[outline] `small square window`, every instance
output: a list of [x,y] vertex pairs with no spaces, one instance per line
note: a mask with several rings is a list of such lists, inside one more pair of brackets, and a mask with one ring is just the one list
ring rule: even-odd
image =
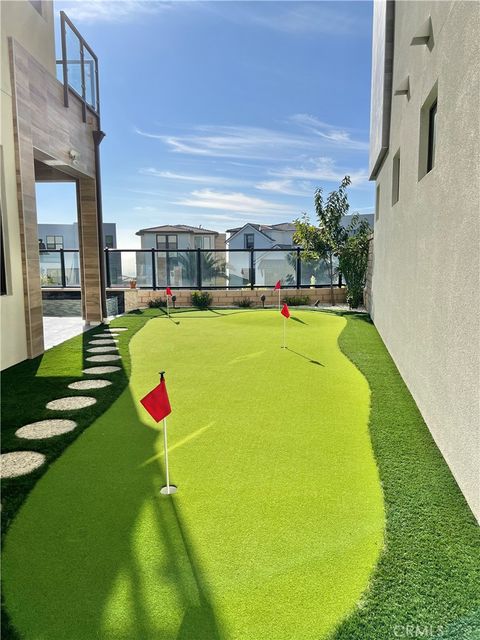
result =
[[108,248],[113,248],[114,244],[113,239],[113,235],[109,234],[110,235],[105,235],[105,246]]
[[375,209],[375,221],[378,221],[379,217],[380,201],[380,185],[377,185],[376,190]]
[[427,173],[432,170],[435,164],[436,136],[437,105],[436,99],[434,103],[430,108],[429,112],[428,127],[428,142],[427,165]]
[[57,235],[47,235],[46,238],[46,246],[47,250],[56,250],[63,249],[63,236]]
[[434,168],[436,161],[436,152],[437,130],[438,123],[437,112],[438,85],[435,84],[423,105],[420,114],[419,160],[418,171],[418,180],[420,180]]

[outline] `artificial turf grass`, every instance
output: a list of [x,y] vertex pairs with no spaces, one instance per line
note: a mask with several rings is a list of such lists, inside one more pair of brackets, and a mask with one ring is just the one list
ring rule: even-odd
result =
[[[130,387],[62,456],[36,486],[7,535],[4,565],[8,608],[23,637],[137,639],[178,638],[204,640],[219,638],[263,639],[322,638],[345,616],[363,591],[382,544],[383,526],[382,498],[367,429],[369,393],[365,380],[338,349],[337,339],[345,320],[324,314],[294,313],[301,322],[288,324],[289,351],[281,350],[282,321],[276,312],[243,312],[225,316],[195,312],[182,314],[179,325],[165,318],[152,320],[132,340],[133,369]],[[139,407],[138,399],[157,382],[159,369],[166,369],[173,411],[169,421],[172,479],[181,489],[173,499],[160,499],[162,447],[158,432]]]
[[[114,384],[102,389],[80,390],[76,391],[68,389],[68,384],[81,379],[89,379],[94,376],[83,375],[82,369],[90,365],[84,360],[89,354],[86,350],[91,346],[87,343],[97,335],[105,331],[106,325],[99,325],[48,350],[42,355],[30,360],[26,360],[3,371],[1,378],[1,452],[28,450],[38,451],[47,457],[45,463],[32,473],[14,478],[1,479],[2,512],[1,517],[1,527],[2,541],[13,519],[28,495],[39,479],[47,472],[50,465],[120,394],[127,385],[130,366],[129,340],[148,319],[134,314],[113,321],[107,326],[126,326],[130,329],[118,336],[118,349],[122,359],[116,364],[121,370],[104,376]],[[56,437],[39,440],[24,440],[15,436],[16,430],[24,424],[58,417],[73,419],[78,425],[73,431]],[[94,396],[98,403],[79,411],[57,412],[46,409],[46,402],[61,397],[84,394]],[[1,636],[9,640],[18,637],[4,608],[2,592]]]
[[370,433],[384,491],[386,514],[386,533],[385,546],[369,587],[355,613],[344,622],[332,637],[336,640],[387,640],[399,637],[431,637],[455,640],[478,640],[480,636],[480,531],[474,518],[378,333],[367,316],[346,315],[347,324],[338,341],[342,350],[367,378],[371,391]]

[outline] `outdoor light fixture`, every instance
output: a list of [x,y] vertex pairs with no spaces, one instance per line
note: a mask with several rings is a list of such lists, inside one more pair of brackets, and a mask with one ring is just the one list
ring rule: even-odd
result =
[[68,153],[69,157],[70,158],[72,162],[75,162],[77,160],[78,152],[74,149],[70,149]]
[[265,304],[266,296],[264,295],[261,296],[262,307],[265,308]]

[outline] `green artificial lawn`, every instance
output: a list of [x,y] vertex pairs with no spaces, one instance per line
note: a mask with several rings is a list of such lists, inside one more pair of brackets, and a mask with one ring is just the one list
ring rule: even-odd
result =
[[[71,445],[55,463],[25,477],[2,482],[2,521],[7,534],[3,570],[8,610],[20,634],[15,634],[5,615],[2,638],[131,640],[155,639],[212,640],[216,638],[374,640],[420,637],[472,640],[480,638],[480,531],[374,326],[363,316],[293,311],[298,321],[288,320],[288,343],[292,351],[281,351],[281,321],[275,313],[249,310],[196,312],[177,310],[170,321],[157,309],[120,317],[114,323],[131,329],[119,335],[123,371],[108,376],[116,385],[96,391],[70,392],[65,385],[81,377],[83,347],[91,336],[86,334],[49,351],[42,357],[13,367],[2,375],[2,450],[33,449],[47,453],[49,464]],[[98,397],[98,404],[70,415],[80,424],[76,432],[44,441],[18,441],[13,432],[21,425],[53,415],[43,407],[49,399],[76,393]],[[168,387],[174,411],[168,422],[172,480],[180,486],[173,500],[157,496],[164,479],[161,435],[136,400],[157,382],[160,369],[167,369]],[[367,421],[383,488],[386,521],[384,536],[382,502],[366,429]],[[130,388],[125,387],[131,372],[128,345],[132,337],[133,375]],[[342,358],[335,343],[340,332],[339,346],[359,370]],[[36,483],[15,520],[11,519]]]
[[[186,640],[326,638],[352,610],[366,588],[383,544],[384,516],[383,499],[368,432],[369,389],[365,379],[339,349],[337,339],[347,321],[335,315],[297,311],[287,325],[289,350],[282,350],[282,321],[277,311],[243,312],[190,312],[152,319],[130,341],[132,372],[129,385],[109,408],[75,441],[39,480],[8,531],[3,564],[5,600],[12,622],[22,638],[146,640],[177,638]],[[159,370],[165,369],[173,413],[168,419],[171,478],[180,490],[172,499],[158,496],[163,480],[163,440],[158,428],[137,401],[158,382]]]

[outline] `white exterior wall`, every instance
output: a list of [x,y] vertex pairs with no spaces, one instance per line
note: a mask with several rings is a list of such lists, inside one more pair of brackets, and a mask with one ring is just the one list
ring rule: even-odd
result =
[[2,370],[18,362],[27,358],[27,350],[21,244],[17,194],[12,97],[8,43],[8,37],[12,36],[19,42],[46,68],[55,75],[55,61],[53,21],[53,4],[44,1],[41,16],[27,0],[17,2],[0,2],[1,45],[1,75],[0,162],[0,192],[3,228],[7,288],[7,294],[1,297],[0,307],[1,311],[1,361],[0,366]]
[[[411,97],[393,95],[389,149],[376,180],[380,188],[379,214],[375,224],[372,317],[436,441],[474,513],[480,519],[480,325],[479,321],[480,301],[479,227],[480,211],[479,115],[480,111],[480,4],[473,2],[422,2],[396,2],[393,89],[409,74]],[[438,88],[437,133],[435,167],[419,181],[420,110],[437,81]],[[412,36],[431,15],[435,45],[431,50],[425,45],[410,46]],[[392,159],[399,148],[401,153],[399,202],[392,206]]]
[[[178,240],[178,250],[195,249],[195,234],[191,233],[169,232],[166,235],[176,235]],[[165,231],[158,234],[156,233],[145,233],[141,235],[141,249],[147,249],[156,248],[156,239],[157,235],[165,235]],[[206,233],[204,234],[199,234],[211,237],[211,249],[215,248],[215,235]]]

